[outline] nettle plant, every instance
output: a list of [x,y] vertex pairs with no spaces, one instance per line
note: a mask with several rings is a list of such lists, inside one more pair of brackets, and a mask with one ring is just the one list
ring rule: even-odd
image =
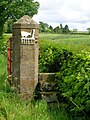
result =
[[86,113],[89,111],[90,111],[90,76],[90,53],[88,52],[84,52],[84,51],[79,54],[75,54],[69,50],[61,49],[57,46],[52,46],[49,44],[48,44],[44,46],[40,46],[39,63],[39,72],[56,72],[56,79],[57,87],[56,89],[60,92],[60,96],[62,96],[67,100],[68,106],[70,111],[75,112],[79,112],[79,111],[85,114]]

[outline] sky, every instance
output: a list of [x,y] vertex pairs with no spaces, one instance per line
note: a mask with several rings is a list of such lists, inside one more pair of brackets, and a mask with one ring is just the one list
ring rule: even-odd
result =
[[77,29],[81,31],[81,30],[83,31],[84,29],[84,31],[88,28],[90,27],[90,0],[34,0],[37,1],[40,3],[40,7],[37,15],[34,16],[33,19],[38,22],[41,21],[48,24],[53,26],[54,29],[55,27],[60,25],[62,23],[63,26],[68,25],[70,30]]

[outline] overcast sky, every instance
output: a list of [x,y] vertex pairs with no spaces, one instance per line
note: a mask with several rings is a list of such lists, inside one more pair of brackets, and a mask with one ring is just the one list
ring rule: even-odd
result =
[[36,15],[32,18],[38,22],[41,21],[47,23],[52,26],[55,27],[59,25],[60,25],[61,22],[63,26],[67,24],[71,30],[72,29],[77,28],[79,30],[86,30],[89,26],[90,28],[90,0],[34,0],[37,1],[40,3],[40,7],[37,15]]

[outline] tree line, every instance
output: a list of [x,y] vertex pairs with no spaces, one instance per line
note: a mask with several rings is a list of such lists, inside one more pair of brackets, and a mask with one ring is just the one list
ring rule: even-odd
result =
[[64,27],[61,23],[58,27],[57,25],[54,29],[51,25],[49,25],[46,23],[40,21],[39,23],[40,27],[40,32],[43,33],[51,33],[64,34],[69,34],[67,33],[74,34],[79,34],[86,35],[90,35],[90,28],[85,29],[89,32],[82,31],[84,32],[82,32],[77,30],[79,29],[75,28],[72,30],[70,30],[68,25],[66,24]]
[[[69,34],[67,33],[74,34],[83,34],[87,35],[85,34],[90,35],[90,28],[87,28],[87,31],[89,32],[83,32],[85,31],[82,32],[77,30],[79,29],[75,28],[72,30],[70,30],[68,25],[66,24],[64,27],[61,23],[59,26],[57,26],[54,28],[50,25],[46,23],[40,21],[39,24],[40,28],[39,26],[39,32],[42,33],[50,33],[63,34]],[[14,19],[10,18],[7,18],[9,19],[5,22],[3,31],[6,33],[12,33],[12,26],[14,22]]]
[[65,25],[64,28],[62,24],[61,23],[58,27],[57,25],[54,29],[51,25],[47,25],[49,24],[43,22],[39,22],[40,28],[40,32],[45,33],[58,33],[63,34],[61,33],[66,33],[66,34],[70,32],[68,25]]

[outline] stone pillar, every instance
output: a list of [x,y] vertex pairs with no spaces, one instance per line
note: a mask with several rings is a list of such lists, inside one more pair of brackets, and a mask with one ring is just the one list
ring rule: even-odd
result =
[[26,15],[24,16],[16,22],[15,22],[13,26],[13,30],[12,47],[12,52],[13,50],[12,57],[13,60],[12,65],[12,83],[14,86],[14,87],[18,89],[20,93],[25,94],[32,95],[38,82],[38,38],[39,26],[33,19]]

